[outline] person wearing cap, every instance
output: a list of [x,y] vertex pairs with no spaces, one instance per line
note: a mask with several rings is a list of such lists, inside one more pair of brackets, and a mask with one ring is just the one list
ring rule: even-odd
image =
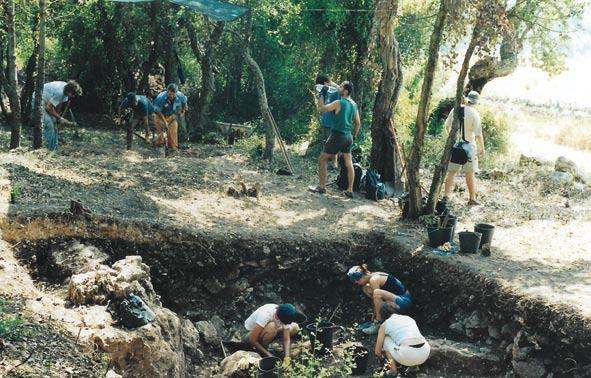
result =
[[380,309],[383,303],[392,303],[396,311],[400,313],[406,313],[412,304],[412,296],[404,284],[397,278],[394,275],[382,272],[370,272],[366,264],[361,265],[350,268],[347,274],[350,281],[362,287],[363,293],[372,299],[374,311],[374,321],[367,327],[362,328],[362,332],[369,334],[376,334],[383,319],[380,312]]
[[[479,101],[479,94],[475,91],[470,91],[466,100],[466,104],[461,106],[464,108],[464,139],[469,142],[474,150],[478,152],[472,159],[463,165],[450,162],[448,166],[445,184],[444,195],[442,201],[447,202],[451,197],[452,191],[454,186],[456,174],[461,171],[465,174],[466,184],[468,189],[469,197],[468,205],[473,206],[481,204],[477,201],[476,179],[474,174],[478,172],[478,156],[484,157],[486,151],[485,150],[484,140],[482,131],[480,115],[475,106]],[[454,116],[453,108],[445,122],[445,127],[447,131],[451,130]]]
[[284,364],[289,366],[290,360],[290,347],[291,337],[297,334],[300,329],[297,323],[304,320],[305,316],[298,312],[293,304],[266,304],[260,307],[249,316],[243,324],[248,332],[244,339],[264,356],[273,356],[267,349],[268,345],[277,338],[281,336],[283,343],[284,357]]
[[[168,85],[166,90],[161,92],[154,100],[153,104],[155,111],[155,123],[157,135],[156,146],[161,147],[167,147],[170,153],[174,153],[178,147],[178,126],[177,115],[183,115],[188,110],[187,97],[179,90],[176,84],[172,83]],[[164,136],[166,132],[166,143]]]
[[381,358],[384,354],[388,360],[389,369],[385,376],[398,376],[398,364],[409,367],[414,367],[423,364],[428,358],[430,354],[430,345],[420,331],[414,319],[408,316],[396,314],[397,310],[392,303],[386,302],[381,305],[380,309],[381,317],[385,320],[379,329],[374,352],[377,357]]
[[118,110],[119,118],[120,118],[121,113],[124,109],[129,108],[133,110],[133,114],[132,119],[128,122],[127,137],[127,149],[130,150],[133,138],[133,131],[136,125],[143,123],[145,130],[145,140],[148,141],[149,137],[149,128],[150,118],[153,122],[154,107],[148,98],[142,95],[138,95],[134,92],[129,92],[125,98],[121,103]]

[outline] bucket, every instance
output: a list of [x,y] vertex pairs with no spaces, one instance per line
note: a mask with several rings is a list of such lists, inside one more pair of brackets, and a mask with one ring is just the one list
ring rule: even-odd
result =
[[278,378],[278,369],[281,364],[281,359],[274,357],[266,357],[258,360],[258,371],[257,378]]
[[453,228],[451,227],[442,228],[434,227],[428,227],[427,229],[429,241],[429,245],[433,248],[435,248],[444,244],[451,241],[453,236]]
[[495,227],[494,225],[480,223],[475,225],[474,230],[474,231],[482,234],[482,238],[481,239],[479,249],[480,247],[481,249],[484,244],[491,244],[494,231]]
[[[317,349],[315,348],[320,348],[321,351],[324,352],[332,350],[333,342],[333,332],[336,326],[330,322],[320,322],[318,323],[312,323],[307,325],[306,328],[310,335],[310,339],[313,351]],[[320,345],[318,346],[315,345],[316,341],[318,341]]]
[[360,346],[355,346],[350,348],[350,352],[353,358],[354,366],[352,370],[352,375],[361,375],[365,373],[367,369],[369,357],[369,353],[366,347]]
[[474,254],[478,251],[480,244],[482,234],[478,232],[463,231],[459,233],[460,249],[462,253],[470,253]]
[[453,240],[453,236],[455,235],[455,230],[457,222],[457,218],[454,214],[448,213],[447,216],[447,220],[446,225],[443,225],[444,220],[445,222],[446,215],[440,215],[440,224],[445,227],[451,227],[452,229],[452,239],[450,240]]

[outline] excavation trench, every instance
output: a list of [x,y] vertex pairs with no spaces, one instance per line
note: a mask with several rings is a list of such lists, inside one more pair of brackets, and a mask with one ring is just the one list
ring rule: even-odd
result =
[[[74,243],[93,246],[108,254],[109,264],[131,255],[139,255],[150,268],[151,281],[163,304],[181,316],[196,322],[219,317],[224,321],[223,339],[230,339],[241,327],[243,321],[256,306],[266,303],[294,302],[311,318],[325,317],[339,306],[333,321],[345,327],[364,320],[371,303],[346,279],[345,272],[351,266],[364,261],[375,269],[394,273],[409,287],[415,299],[411,315],[416,319],[433,345],[432,357],[423,369],[429,376],[503,376],[511,370],[518,374],[529,371],[542,376],[552,372],[557,376],[585,376],[589,370],[589,357],[591,338],[589,324],[576,313],[568,308],[556,308],[515,293],[497,281],[488,279],[449,259],[435,256],[427,252],[412,250],[410,243],[379,233],[370,233],[355,235],[341,241],[326,237],[306,240],[290,236],[242,235],[223,233],[200,233],[133,224],[123,225],[110,222],[90,222],[81,228],[61,224],[71,230],[66,237],[53,237],[49,228],[46,236],[19,240],[18,255],[36,279],[60,285],[72,274],[66,269],[56,268],[54,254]],[[221,348],[211,345],[203,351],[207,356],[205,364],[216,364],[223,358]],[[359,340],[372,350],[373,338],[359,335]],[[373,357],[372,368],[377,363]]]

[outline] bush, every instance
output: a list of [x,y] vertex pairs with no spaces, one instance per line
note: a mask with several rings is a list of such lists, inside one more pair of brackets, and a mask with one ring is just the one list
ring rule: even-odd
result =
[[504,154],[507,152],[509,143],[510,133],[508,121],[505,115],[501,113],[494,112],[490,109],[480,107],[481,118],[481,122],[487,153],[496,156]]

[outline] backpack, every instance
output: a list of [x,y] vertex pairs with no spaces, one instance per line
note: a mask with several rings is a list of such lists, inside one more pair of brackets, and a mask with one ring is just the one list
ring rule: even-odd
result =
[[[337,186],[340,190],[346,190],[348,187],[348,177],[343,155],[338,156],[338,162],[340,169],[339,175],[338,175],[336,180]],[[363,174],[363,170],[360,164],[353,159],[353,166],[355,175],[353,187],[354,192],[360,190],[362,176]]]
[[380,181],[378,174],[374,171],[368,170],[364,177],[364,186],[365,190],[366,198],[371,200],[378,201],[384,199],[386,195],[386,191],[384,183]]
[[116,323],[131,329],[143,326],[155,320],[155,314],[145,303],[141,298],[131,293],[127,298],[121,299],[111,300],[107,306],[107,310],[112,316]]
[[464,127],[464,121],[465,109],[463,105],[459,112],[459,116],[460,126],[462,134],[462,140],[457,142],[452,148],[450,162],[458,164],[463,165],[472,160],[474,153],[472,145],[467,141],[465,140]]

